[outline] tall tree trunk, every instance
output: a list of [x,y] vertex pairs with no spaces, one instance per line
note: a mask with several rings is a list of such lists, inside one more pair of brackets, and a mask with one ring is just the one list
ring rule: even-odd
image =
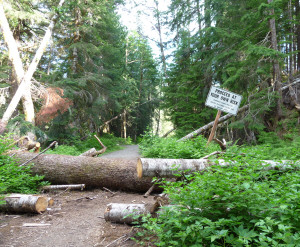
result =
[[[276,120],[280,120],[281,119],[283,115],[281,106],[283,102],[282,101],[281,81],[281,74],[279,62],[277,59],[273,61],[273,66],[274,76],[273,74],[274,82],[274,89],[278,94],[278,98],[276,108]],[[276,30],[276,26],[274,14],[274,10],[272,7],[269,14],[273,17],[269,20],[270,29],[271,33],[271,45],[274,50],[278,51],[277,36]],[[268,0],[268,4],[272,4],[273,0]]]
[[202,28],[202,22],[201,11],[200,0],[197,0],[196,3],[197,19],[198,25],[198,29],[199,35]]
[[296,24],[296,34],[297,50],[298,50],[297,55],[297,60],[296,58],[297,62],[296,65],[297,65],[296,69],[299,73],[300,69],[300,4],[299,0],[295,0],[296,14],[295,12],[296,16],[296,19],[298,24]]
[[[2,2],[0,2],[0,25],[3,34],[4,40],[8,48],[9,56],[9,60],[11,61],[13,69],[13,77],[16,81],[19,86],[25,74],[23,67],[23,66],[18,49],[18,46],[16,40],[14,39],[12,31],[11,31],[7,20],[5,14]],[[22,101],[24,113],[25,115],[25,120],[29,122],[34,123],[34,118],[35,116],[34,111],[34,107],[31,95],[30,88],[31,87],[27,87],[23,93]]]
[[158,32],[159,36],[159,42],[161,57],[163,68],[164,77],[166,78],[167,74],[166,64],[166,60],[165,56],[164,47],[162,36],[162,28],[161,24],[160,13],[159,9],[158,2],[159,1],[155,0],[156,10],[155,9],[156,13],[155,14],[157,23],[156,24],[156,28]]
[[[81,11],[79,7],[77,6],[75,8],[75,14],[74,12],[75,18],[75,29],[74,44],[76,44],[80,39],[80,32],[79,28],[81,21]],[[73,50],[73,58],[72,71],[75,75],[77,73],[78,61],[78,52],[77,47],[74,47]],[[78,1],[78,5],[80,4],[80,1]]]
[[288,71],[287,69],[288,74],[292,75],[294,71],[293,70],[293,63],[294,65],[293,56],[293,33],[294,31],[293,16],[292,2],[293,1],[289,0],[288,7],[288,12],[290,27],[289,43],[290,41],[289,45],[288,43],[289,49],[288,51],[289,55],[287,63],[288,65]]
[[[44,52],[51,37],[57,16],[57,14],[55,14],[52,18],[48,27],[46,31],[43,39],[28,69],[28,70],[21,81],[21,82],[16,92],[6,110],[1,120],[0,121],[0,133],[1,135],[4,131],[8,121],[11,117],[17,106],[21,98],[31,85],[31,79],[33,75],[37,68],[39,62]],[[64,0],[60,0],[58,7],[61,7],[64,2]]]

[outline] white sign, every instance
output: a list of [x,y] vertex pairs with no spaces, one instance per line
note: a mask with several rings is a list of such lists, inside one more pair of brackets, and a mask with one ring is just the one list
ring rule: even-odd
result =
[[236,115],[239,108],[240,103],[242,99],[242,96],[226,90],[219,88],[220,87],[211,86],[205,105],[215,109],[217,109],[223,112],[226,112],[231,114]]

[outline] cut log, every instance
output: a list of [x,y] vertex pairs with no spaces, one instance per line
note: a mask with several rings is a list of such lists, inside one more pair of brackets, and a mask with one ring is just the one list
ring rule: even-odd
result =
[[145,215],[150,214],[150,210],[151,206],[147,204],[129,204],[115,203],[112,203],[108,204],[105,212],[104,215],[105,220],[108,221],[116,223],[122,223],[131,224],[134,222],[138,222],[140,221],[142,216]]
[[67,190],[65,189],[72,190],[76,190],[78,189],[83,190],[85,188],[85,184],[71,184],[69,185],[54,185],[44,186],[43,185],[42,190],[46,191],[55,190]]
[[[53,184],[85,184],[87,188],[101,188],[105,187],[114,190],[132,191],[145,193],[152,185],[152,178],[144,179],[138,179],[136,169],[137,159],[120,159],[98,158],[79,156],[56,155],[54,154],[42,154],[34,159],[34,165],[30,167],[34,174],[43,175],[45,180],[49,181]],[[15,154],[20,161],[28,160],[34,156],[34,154],[27,152]]]
[[0,205],[0,209],[4,211],[22,213],[40,213],[46,211],[46,210],[48,206],[48,198],[46,197],[34,195],[13,194],[4,198],[6,202],[6,204]]
[[[158,159],[142,158],[138,160],[137,168],[138,178],[147,177],[163,177],[168,178],[173,177],[177,174],[184,172],[189,173],[206,170],[209,167],[213,165],[227,166],[235,163],[225,162],[224,160],[220,159],[215,163],[209,160],[205,159]],[[266,169],[287,169],[291,167],[290,164],[292,163],[299,166],[300,165],[300,161],[288,161],[286,160],[279,162],[268,160],[261,160],[262,164],[266,166]]]

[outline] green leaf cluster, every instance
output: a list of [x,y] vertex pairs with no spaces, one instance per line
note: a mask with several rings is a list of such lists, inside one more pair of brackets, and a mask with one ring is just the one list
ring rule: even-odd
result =
[[5,153],[12,147],[12,140],[8,136],[0,137],[0,195],[11,193],[35,193],[39,190],[40,186],[47,184],[47,182],[43,181],[43,176],[33,175],[30,170],[30,166],[24,166],[20,167],[17,163],[14,158]]

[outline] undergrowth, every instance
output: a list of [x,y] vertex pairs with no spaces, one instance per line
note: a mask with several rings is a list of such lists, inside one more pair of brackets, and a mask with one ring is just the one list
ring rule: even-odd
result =
[[[163,181],[164,192],[168,194],[172,205],[164,207],[157,218],[145,217],[137,238],[140,244],[160,246],[269,246],[300,246],[300,182],[299,161],[295,166],[292,161],[288,169],[267,170],[260,160],[278,160],[287,159],[291,161],[299,160],[299,155],[300,140],[299,136],[283,140],[274,138],[270,135],[261,136],[261,144],[256,146],[240,146],[232,145],[221,158],[233,163],[229,166],[212,166],[202,173],[194,173],[186,176],[186,180],[177,182]],[[182,158],[179,154],[185,154],[185,158],[201,157],[219,148],[217,147],[205,148],[206,140],[201,137],[183,142],[184,144],[175,145],[175,140],[171,139],[160,140],[159,138],[148,136],[141,145],[144,153],[147,157],[153,157],[169,158],[173,157]],[[192,145],[193,152],[183,151],[183,149],[190,149]]]
[[43,176],[33,175],[31,174],[29,165],[20,167],[16,162],[15,158],[11,157],[5,153],[10,149],[12,142],[8,136],[3,136],[5,137],[0,137],[0,196],[5,194],[12,193],[36,193],[41,186],[42,186],[48,183],[43,181],[42,182]]
[[[49,150],[45,153],[50,154],[60,154],[77,156],[83,153],[92,148],[96,148],[98,150],[102,149],[101,145],[99,143],[96,139],[92,133],[86,140],[82,141],[81,142],[78,138],[77,140],[72,140],[71,144],[65,145],[57,145],[54,150]],[[130,144],[131,144],[131,139],[125,140],[122,138],[115,137],[114,135],[108,134],[104,134],[104,135],[100,137],[101,142],[107,147],[107,149],[105,153],[107,153],[115,151],[122,149],[121,145]]]

